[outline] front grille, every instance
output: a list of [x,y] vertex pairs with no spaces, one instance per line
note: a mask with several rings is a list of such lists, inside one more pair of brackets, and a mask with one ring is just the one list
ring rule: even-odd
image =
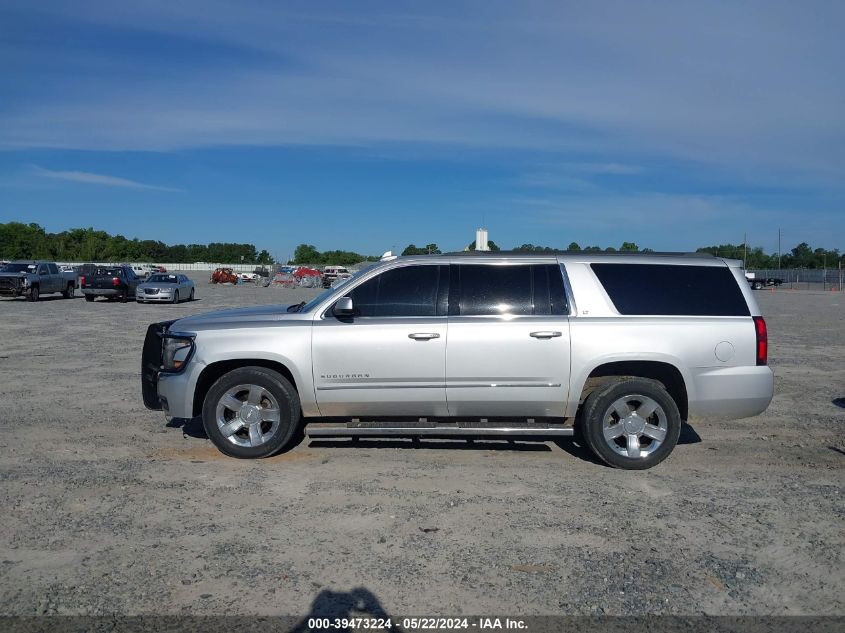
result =
[[145,288],[143,292],[147,295],[154,295],[159,293],[159,289],[155,288]]
[[15,277],[0,277],[0,291],[9,291],[16,290],[20,288],[20,279]]
[[157,393],[157,381],[162,362],[162,335],[174,321],[169,321],[151,324],[148,328],[143,347],[142,356],[142,393],[145,406],[150,409],[161,410],[162,406]]

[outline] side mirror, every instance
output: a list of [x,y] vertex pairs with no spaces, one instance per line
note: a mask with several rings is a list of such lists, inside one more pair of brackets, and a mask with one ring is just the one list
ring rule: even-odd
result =
[[332,311],[334,316],[342,318],[345,317],[350,317],[354,315],[354,311],[353,302],[351,297],[346,296],[340,298],[335,304]]

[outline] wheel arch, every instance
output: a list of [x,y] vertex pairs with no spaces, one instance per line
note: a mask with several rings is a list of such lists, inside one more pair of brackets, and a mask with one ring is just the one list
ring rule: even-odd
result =
[[688,420],[690,394],[688,388],[689,382],[677,365],[665,360],[641,359],[624,359],[607,361],[594,367],[584,379],[580,390],[573,389],[573,395],[579,393],[579,399],[571,404],[580,407],[592,391],[611,382],[618,382],[628,378],[643,378],[653,380],[659,383],[666,389],[677,405],[682,420]]
[[198,378],[194,389],[192,411],[194,416],[201,415],[203,402],[208,391],[217,379],[235,369],[252,366],[262,367],[276,371],[287,379],[300,395],[300,388],[293,374],[287,366],[280,362],[268,359],[254,358],[241,358],[214,362],[205,367]]

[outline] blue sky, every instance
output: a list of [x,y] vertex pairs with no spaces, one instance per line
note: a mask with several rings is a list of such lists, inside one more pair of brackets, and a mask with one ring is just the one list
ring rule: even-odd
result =
[[801,241],[845,250],[845,4],[840,2],[473,2],[469,3],[148,1],[135,3],[1,0],[0,21],[0,221],[38,222],[53,232],[80,225],[169,242],[248,241],[283,259],[301,242],[371,253],[432,241],[449,250],[465,247],[483,222],[499,246],[638,243],[659,250],[681,250],[714,243],[748,241],[774,251],[782,227],[786,249]]

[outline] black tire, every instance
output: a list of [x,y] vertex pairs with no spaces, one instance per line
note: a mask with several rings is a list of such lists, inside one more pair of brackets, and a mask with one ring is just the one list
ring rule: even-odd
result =
[[63,297],[66,298],[73,298],[75,294],[75,286],[71,283],[72,284],[68,284],[66,289],[62,293]]
[[96,297],[93,295],[89,294],[85,294],[84,296],[86,301],[88,302],[92,302],[94,301]]
[[762,289],[762,283],[760,282],[754,282],[753,287],[753,289],[757,290]]
[[[299,397],[295,389],[287,379],[277,372],[263,367],[249,366],[230,371],[217,380],[211,387],[205,396],[202,412],[203,425],[207,435],[221,452],[232,457],[245,459],[269,457],[293,445],[298,437],[297,431],[300,425],[301,410]],[[280,414],[279,424],[273,435],[259,446],[241,446],[234,443],[224,436],[217,424],[217,408],[219,402],[226,392],[240,385],[256,385],[268,391],[278,402]]]
[[174,293],[172,301],[172,303],[177,304],[179,303],[179,293],[177,289]]
[[[585,442],[595,455],[607,464],[617,468],[633,470],[642,470],[650,468],[660,463],[671,453],[677,443],[681,430],[682,422],[677,405],[671,396],[660,383],[647,379],[635,378],[611,383],[597,388],[589,395],[583,406],[581,420]],[[653,451],[644,456],[634,458],[619,454],[610,445],[611,440],[606,440],[604,434],[604,420],[612,417],[611,406],[620,399],[631,397],[636,403],[636,396],[649,398],[658,404],[664,415],[665,437]],[[645,439],[649,443],[655,441],[650,438]],[[621,442],[626,442],[620,437]]]
[[191,302],[195,300],[195,290],[193,287],[190,292],[189,298],[188,301]]
[[35,302],[39,301],[40,295],[40,291],[39,286],[35,285],[31,287],[31,288],[27,296],[27,301]]
[[119,294],[117,298],[120,303],[126,303],[128,299],[128,290],[124,290]]

